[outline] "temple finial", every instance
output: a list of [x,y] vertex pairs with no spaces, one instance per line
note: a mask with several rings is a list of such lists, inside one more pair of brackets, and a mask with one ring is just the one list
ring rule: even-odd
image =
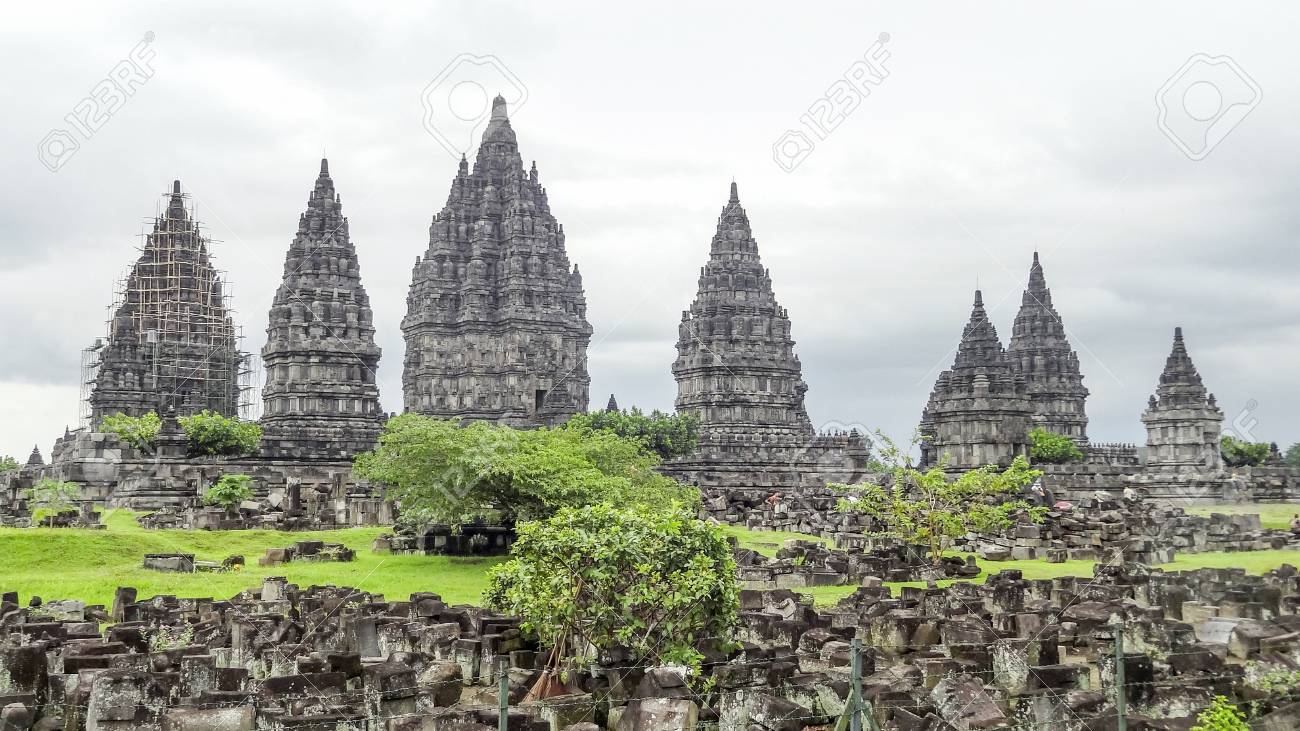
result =
[[320,172],[320,176],[328,176],[329,174],[328,162],[327,158],[322,157],[321,161]]
[[730,185],[730,192],[729,203],[738,203],[738,190],[737,183],[733,180]]
[[491,116],[490,120],[504,120],[508,118],[507,111],[507,103],[505,99],[502,95],[498,94],[493,101]]
[[181,183],[178,179],[173,181],[173,185],[172,196],[179,196],[182,194],[181,187]]

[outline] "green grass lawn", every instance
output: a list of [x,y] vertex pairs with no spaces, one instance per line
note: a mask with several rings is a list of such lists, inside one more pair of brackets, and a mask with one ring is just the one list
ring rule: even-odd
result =
[[1262,526],[1267,529],[1288,529],[1293,516],[1300,512],[1300,504],[1290,503],[1240,503],[1234,504],[1189,507],[1185,508],[1186,512],[1193,515],[1207,516],[1213,513],[1220,513],[1232,515],[1241,514],[1260,514]]
[[[387,528],[363,528],[321,532],[144,530],[127,511],[113,511],[106,517],[107,530],[0,528],[0,591],[18,591],[24,604],[33,593],[45,599],[74,598],[97,604],[110,604],[116,586],[136,586],[141,598],[161,594],[198,597],[226,598],[261,582],[265,576],[284,576],[298,585],[325,584],[353,586],[402,600],[414,591],[433,591],[450,603],[478,603],[486,585],[485,570],[502,559],[425,556],[382,555],[371,552],[371,542]],[[357,559],[347,563],[293,562],[269,568],[256,565],[266,548],[283,547],[307,538],[346,544],[357,551]],[[241,572],[177,574],[142,569],[144,553],[191,552],[200,560],[220,560],[235,553],[245,556],[246,566]]]
[[781,531],[758,531],[750,530],[741,526],[729,525],[720,525],[724,535],[736,538],[740,547],[753,550],[768,557],[774,557],[785,541],[792,539],[807,540],[830,545],[830,539],[802,533]]
[[[117,586],[135,586],[141,598],[161,594],[195,597],[227,598],[256,585],[266,576],[284,576],[298,585],[329,584],[350,586],[402,600],[415,591],[435,592],[451,603],[479,603],[487,583],[486,570],[503,559],[381,555],[371,552],[371,544],[386,528],[362,528],[320,532],[143,530],[135,522],[135,514],[118,510],[105,515],[106,530],[0,528],[0,591],[18,590],[23,604],[34,594],[46,599],[72,598],[108,605]],[[1262,551],[1238,553],[1181,554],[1165,570],[1186,570],[1202,567],[1241,567],[1252,573],[1262,573],[1287,562],[1300,567],[1300,551]],[[270,568],[258,567],[257,560],[267,548],[288,546],[297,541],[311,538],[344,544],[357,551],[357,559],[349,563],[294,562]],[[244,555],[247,563],[242,572],[183,574],[155,572],[140,567],[144,553],[192,552],[197,559],[218,561],[232,554]],[[1020,569],[1029,580],[1072,575],[1092,577],[1092,561],[1069,561],[1057,564],[1033,561],[979,562],[984,572],[973,581],[980,582],[1002,569]],[[752,531],[736,526],[723,526],[725,534],[736,537],[740,545],[772,557],[785,540],[793,538],[830,541],[798,533]],[[821,604],[832,604],[855,590],[854,586],[800,589]],[[924,585],[910,582],[888,584],[895,588]]]

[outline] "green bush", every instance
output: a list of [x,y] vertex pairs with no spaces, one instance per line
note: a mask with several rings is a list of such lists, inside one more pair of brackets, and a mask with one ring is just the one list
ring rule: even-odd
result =
[[1286,451],[1284,455],[1284,461],[1288,466],[1300,468],[1300,443],[1297,443],[1290,446]]
[[248,475],[236,474],[223,474],[217,481],[206,493],[205,500],[206,504],[216,505],[228,511],[232,510],[242,502],[253,498],[252,479]]
[[388,420],[376,450],[358,455],[353,469],[360,476],[392,486],[388,494],[399,502],[402,512],[420,516],[420,522],[438,522],[456,526],[475,519],[506,523],[547,518],[560,509],[606,502],[621,505],[647,505],[665,508],[675,504],[698,508],[700,493],[654,471],[659,459],[636,442],[609,432],[580,429],[517,430],[484,422],[462,423],[409,413]]
[[132,417],[120,412],[106,417],[101,421],[101,428],[104,432],[116,434],[124,443],[136,449],[143,450],[152,450],[161,427],[161,420],[157,413],[151,411],[139,417]]
[[1245,714],[1225,696],[1220,695],[1215,697],[1212,703],[1208,708],[1198,715],[1196,725],[1189,731],[1250,731],[1250,726],[1246,721]]
[[21,465],[12,456],[5,455],[0,457],[0,474],[19,469]]
[[698,445],[698,421],[693,414],[666,414],[655,409],[648,416],[635,407],[629,411],[600,411],[572,416],[562,427],[568,429],[587,429],[612,432],[620,436],[634,441],[665,459],[685,456],[694,452]]
[[1053,433],[1041,428],[1035,428],[1030,430],[1028,434],[1030,441],[1030,457],[1034,464],[1059,464],[1080,461],[1084,458],[1084,454],[1072,439],[1064,435]]
[[544,647],[553,650],[551,664],[534,690],[545,687],[546,679],[590,663],[589,651],[628,649],[636,662],[647,666],[682,665],[699,670],[703,643],[726,645],[737,622],[739,595],[733,551],[719,527],[694,518],[693,514],[644,507],[624,508],[603,504],[562,510],[547,520],[521,524],[509,561],[491,569],[485,601],[494,610],[521,617],[525,631],[535,633]]
[[1262,464],[1269,456],[1271,449],[1270,444],[1263,442],[1253,443],[1240,440],[1225,434],[1221,439],[1221,454],[1225,463],[1232,467],[1255,466]]
[[244,422],[235,417],[226,417],[209,410],[205,410],[197,414],[179,417],[178,421],[188,440],[188,448],[191,455],[213,455],[238,456],[251,454],[257,450],[261,437],[261,429],[255,422]]
[[[932,564],[939,565],[944,549],[956,538],[971,532],[996,533],[1011,527],[1014,513],[1025,511],[1036,522],[1040,522],[1046,510],[1019,499],[1023,489],[1043,474],[1031,468],[1024,456],[1017,456],[1006,470],[1000,471],[994,464],[965,472],[950,481],[942,464],[921,471],[913,466],[910,449],[903,450],[889,437],[877,430],[875,441],[880,457],[871,464],[878,480],[849,485],[830,483],[830,489],[845,496],[838,501],[837,510],[865,514],[883,523],[887,533],[910,544],[923,544],[928,547]],[[921,440],[917,434],[912,447]]]
[[45,478],[27,490],[27,498],[34,510],[48,511],[51,525],[53,525],[54,514],[76,508],[81,496],[81,487],[76,483]]

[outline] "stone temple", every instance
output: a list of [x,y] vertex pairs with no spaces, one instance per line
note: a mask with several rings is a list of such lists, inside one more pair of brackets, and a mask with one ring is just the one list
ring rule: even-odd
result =
[[1013,368],[1024,378],[1032,409],[1031,426],[1070,437],[1081,446],[1088,443],[1085,403],[1089,392],[1083,385],[1078,356],[1069,344],[1062,319],[1054,307],[1038,256],[1035,251],[1027,288],[1023,293],[1021,307],[1015,319],[1007,352]]
[[1007,465],[1017,455],[1027,454],[1028,431],[1033,409],[1024,377],[1013,365],[985,311],[981,292],[977,289],[970,318],[965,326],[952,368],[939,375],[923,413],[919,430],[922,437],[922,464],[928,466],[944,463],[947,468],[958,471],[990,464]]
[[263,439],[261,451],[264,456],[321,459],[348,459],[375,446],[383,418],[375,376],[380,356],[369,299],[361,282],[358,258],[326,160],[321,160],[321,168],[285,260],[284,275],[270,308],[266,344],[262,350],[266,379],[263,391]]
[[535,164],[525,171],[503,98],[497,97],[472,169],[463,158],[444,207],[432,220],[426,254],[415,262],[402,329],[406,344],[403,378],[405,410],[435,416],[487,420],[519,427],[557,424],[587,408],[590,394],[586,352],[591,336],[581,275],[566,255],[564,230],[552,213]]
[[1217,405],[1214,395],[1208,392],[1186,349],[1181,327],[1175,329],[1172,349],[1159,380],[1156,392],[1150,399],[1141,419],[1148,432],[1146,465],[1150,471],[1198,471],[1210,473],[1220,470],[1223,465],[1220,449],[1220,436],[1224,415]]
[[95,360],[87,379],[92,388],[89,398],[91,424],[98,424],[104,417],[120,412],[134,417],[149,412],[193,413],[206,409],[233,416],[239,408],[239,372],[243,362],[219,272],[213,267],[207,240],[187,210],[180,182],[175,181],[164,211],[154,219],[152,231],[145,235],[142,250],[118,292],[120,302],[112,312],[107,343],[87,350]]
[[866,448],[862,434],[816,434],[804,406],[807,384],[802,379],[800,361],[794,350],[789,314],[777,303],[768,270],[762,264],[746,212],[740,203],[736,184],[732,182],[729,199],[720,216],[706,265],[700,271],[697,296],[679,323],[678,355],[672,368],[678,387],[677,412],[695,414],[699,421],[700,448],[697,454],[669,463],[667,471],[682,480],[704,487],[742,488],[755,487],[792,489],[804,483],[815,485],[852,480],[865,468]]

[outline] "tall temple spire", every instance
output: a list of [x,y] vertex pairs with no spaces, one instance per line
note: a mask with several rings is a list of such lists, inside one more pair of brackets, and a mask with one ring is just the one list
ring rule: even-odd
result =
[[230,316],[221,274],[211,263],[208,241],[187,210],[180,180],[175,180],[165,197],[166,207],[156,219],[130,272],[120,286],[122,302],[112,315],[106,346],[99,350],[90,402],[91,423],[96,426],[104,417],[119,413],[136,416],[152,411],[162,413],[175,408],[180,415],[206,409],[226,415],[236,415],[239,405],[239,372],[245,356],[238,351],[237,332]]
[[272,457],[342,460],[373,447],[379,433],[382,414],[375,374],[380,356],[367,293],[361,283],[358,259],[326,159],[322,159],[319,173],[285,258],[284,273],[269,313],[266,345],[261,349],[268,380],[263,389],[263,454]]
[[1089,393],[1083,382],[1078,356],[1070,345],[1061,317],[1054,307],[1038,253],[1034,252],[1027,285],[1022,295],[1021,307],[1015,319],[1007,352],[1013,367],[1025,380],[1034,410],[1033,425],[1051,432],[1068,436],[1081,446],[1087,443],[1086,399]]
[[992,464],[1007,464],[1016,456],[1027,452],[1029,418],[1031,409],[1024,381],[1015,371],[985,310],[981,291],[976,289],[970,318],[964,327],[952,367],[939,375],[922,414],[920,431],[924,439],[921,447],[923,464],[934,465],[942,462],[954,469],[967,469]]
[[710,245],[709,259],[699,273],[697,296],[679,322],[678,356],[671,367],[678,386],[676,410],[696,416],[700,425],[701,453],[675,462],[667,468],[682,480],[703,486],[740,487],[758,471],[775,484],[796,485],[804,477],[815,483],[827,476],[826,470],[848,465],[849,473],[836,472],[830,482],[851,479],[854,452],[865,463],[865,447],[860,436],[835,439],[815,435],[803,401],[807,390],[795,352],[788,313],[776,300],[768,270],[763,266],[747,215],[740,202],[734,181]]
[[1210,471],[1221,469],[1222,465],[1219,443],[1222,426],[1223,414],[1206,388],[1187,350],[1181,327],[1176,327],[1171,350],[1159,379],[1155,394],[1151,396],[1141,418],[1148,431],[1147,450],[1148,470],[1181,471],[1185,470]]
[[524,427],[559,423],[589,406],[589,380],[586,353],[591,334],[581,276],[567,257],[564,231],[552,212],[535,168],[525,169],[503,97],[497,96],[471,171],[467,160],[462,160],[443,209],[432,220],[426,254],[414,267],[402,329],[407,344],[403,375],[405,409],[434,416],[489,420]]

